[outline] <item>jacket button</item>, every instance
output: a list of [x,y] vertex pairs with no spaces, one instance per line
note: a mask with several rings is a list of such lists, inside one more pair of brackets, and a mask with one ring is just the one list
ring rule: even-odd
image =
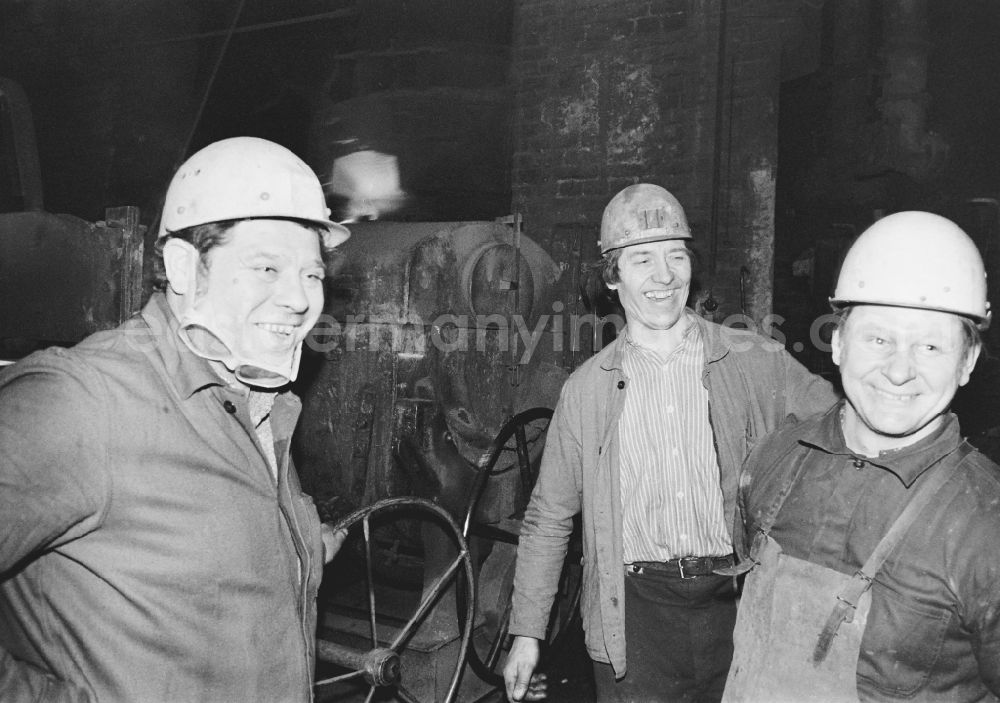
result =
[[619,382],[618,380],[617,387],[619,389],[624,389],[626,385],[625,382],[620,380]]
[[230,401],[226,400],[223,404],[225,411],[230,414],[236,414],[236,408],[234,404]]
[[611,600],[611,604],[615,607],[617,608],[618,606],[618,598],[616,597],[612,597]]

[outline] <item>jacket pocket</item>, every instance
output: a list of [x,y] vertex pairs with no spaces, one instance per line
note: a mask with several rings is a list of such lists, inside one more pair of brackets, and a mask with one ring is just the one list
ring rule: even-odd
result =
[[876,585],[880,597],[872,605],[863,637],[858,667],[858,677],[876,691],[899,696],[910,696],[924,686],[940,656],[947,627],[952,615],[948,610],[903,600],[897,595]]

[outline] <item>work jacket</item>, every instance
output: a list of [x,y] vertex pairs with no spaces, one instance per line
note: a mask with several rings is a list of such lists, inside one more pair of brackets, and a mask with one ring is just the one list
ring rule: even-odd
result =
[[[583,562],[581,608],[587,648],[592,659],[611,664],[618,678],[626,672],[623,602],[624,579],[618,424],[629,385],[621,367],[625,333],[577,369],[564,384],[547,436],[539,477],[528,505],[520,533],[510,633],[543,639],[575,514],[582,512]],[[737,512],[737,485],[740,466],[757,439],[780,426],[788,416],[807,416],[827,409],[838,399],[830,383],[810,373],[772,339],[708,322],[690,310],[685,314],[698,325],[705,349],[703,380],[709,395],[709,418],[714,434],[725,513],[737,553],[744,554],[742,521]]]
[[190,353],[176,336],[176,323],[162,294],[155,294],[140,315],[116,330],[95,334],[73,348],[39,352],[0,373],[0,701],[90,701],[132,703],[267,701],[295,703],[312,700],[317,588],[322,572],[322,545],[317,513],[310,498],[303,494],[289,459],[290,439],[301,403],[289,392],[279,393],[270,414],[278,473],[275,481],[250,420],[244,389],[227,386],[205,361]]

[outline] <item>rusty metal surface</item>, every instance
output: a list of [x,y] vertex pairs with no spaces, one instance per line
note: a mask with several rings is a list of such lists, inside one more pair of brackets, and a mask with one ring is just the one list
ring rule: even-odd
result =
[[108,209],[108,219],[97,223],[88,222],[73,216],[34,212],[0,214],[0,339],[16,345],[19,339],[59,343],[74,343],[92,332],[113,327],[139,309],[140,304],[143,240],[136,207]]
[[[302,393],[305,406],[296,451],[304,487],[322,504],[336,498],[344,508],[395,495],[420,495],[437,499],[456,511],[471,480],[475,462],[511,414],[532,406],[553,407],[567,372],[559,365],[563,355],[544,334],[531,355],[525,355],[525,335],[551,314],[555,286],[563,271],[533,240],[523,235],[516,241],[511,227],[493,222],[426,223],[371,222],[351,225],[352,237],[341,249],[342,268],[329,282],[325,324],[321,322],[304,355]],[[497,500],[513,500],[515,485],[501,492]],[[370,449],[367,458],[357,455],[361,446]]]

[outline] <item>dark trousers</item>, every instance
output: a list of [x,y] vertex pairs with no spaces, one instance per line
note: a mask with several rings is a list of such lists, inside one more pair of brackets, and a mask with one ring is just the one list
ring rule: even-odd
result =
[[736,617],[736,592],[733,578],[711,575],[684,580],[660,573],[635,574],[627,571],[625,577],[624,601],[627,672],[624,678],[616,681],[610,664],[594,663],[595,685],[598,703],[707,703],[721,700],[733,652],[732,636]]

